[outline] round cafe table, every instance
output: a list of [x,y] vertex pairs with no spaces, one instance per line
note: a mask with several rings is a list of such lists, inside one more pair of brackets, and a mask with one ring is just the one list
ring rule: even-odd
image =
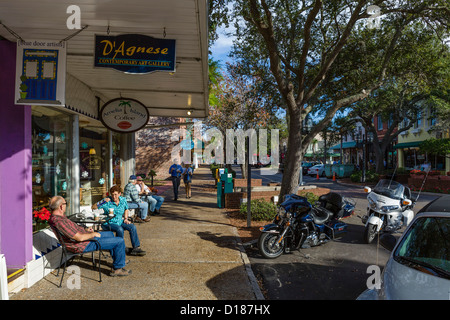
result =
[[94,229],[98,229],[98,227],[102,224],[109,222],[114,216],[104,215],[100,215],[98,220],[96,220],[92,217],[76,217],[81,213],[77,213],[70,216],[68,216],[68,219],[84,227],[86,227],[89,225],[93,225]]

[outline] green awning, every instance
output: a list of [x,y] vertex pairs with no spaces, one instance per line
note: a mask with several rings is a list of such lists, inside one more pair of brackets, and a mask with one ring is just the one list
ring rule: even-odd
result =
[[[351,142],[346,142],[342,143],[342,149],[351,148],[355,148],[356,146],[356,141],[349,141]],[[337,149],[341,149],[341,145],[340,143],[331,147],[330,149],[337,150]]]
[[420,147],[423,141],[413,141],[415,142],[411,142],[399,143],[392,147],[395,149],[400,149],[409,148]]
[[[305,158],[316,157],[320,158],[323,157],[323,153],[315,153],[317,154],[310,153],[306,153],[304,156]],[[337,157],[340,156],[340,153],[336,153],[328,152],[328,156],[331,157],[329,156],[333,157]]]

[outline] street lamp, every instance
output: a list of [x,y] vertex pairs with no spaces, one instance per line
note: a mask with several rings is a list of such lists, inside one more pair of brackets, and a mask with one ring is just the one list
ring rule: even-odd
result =
[[362,147],[362,153],[363,157],[362,162],[362,171],[361,182],[364,183],[366,179],[366,175],[365,168],[366,164],[365,153],[366,155],[365,148],[366,141],[364,132],[363,134],[360,126],[356,134],[356,140],[358,144],[358,148]]
[[361,130],[360,129],[356,136],[357,144],[358,142],[358,147],[362,147],[363,157],[362,174],[361,181],[363,184],[366,180],[366,156],[367,142],[372,143],[374,139],[373,137],[373,133],[371,132],[367,132],[367,135],[364,133],[361,134]]
[[[308,114],[305,119],[302,122],[302,128],[300,140],[300,149],[302,149],[302,144],[303,134],[307,134],[311,131],[313,124],[313,122],[311,118],[310,118]],[[300,163],[300,170],[299,181],[299,185],[304,185],[303,178],[303,171],[302,167],[303,157],[302,155],[302,160]]]

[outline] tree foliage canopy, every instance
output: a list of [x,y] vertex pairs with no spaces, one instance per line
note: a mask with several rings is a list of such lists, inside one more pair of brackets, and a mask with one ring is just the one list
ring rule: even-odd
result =
[[[331,122],[337,112],[369,97],[387,81],[394,81],[399,78],[406,79],[409,73],[420,74],[420,69],[429,67],[420,61],[427,49],[420,46],[422,40],[431,33],[441,40],[447,38],[450,13],[450,4],[443,0],[390,0],[360,1],[337,0],[237,0],[226,2],[229,15],[228,22],[233,21],[235,29],[235,40],[232,55],[244,67],[240,70],[246,74],[258,76],[261,80],[261,94],[284,108],[289,118],[289,129],[287,163],[283,177],[281,195],[294,191],[298,181],[300,160],[308,145],[316,135]],[[316,126],[307,134],[302,134],[303,121],[310,112],[318,119]],[[373,14],[370,10],[375,5],[381,12],[379,25],[372,25]]]

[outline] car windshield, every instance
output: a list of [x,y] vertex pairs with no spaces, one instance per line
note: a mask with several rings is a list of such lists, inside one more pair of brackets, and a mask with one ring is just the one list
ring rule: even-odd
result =
[[399,200],[403,198],[404,191],[405,187],[396,181],[386,180],[383,179],[378,182],[373,191],[378,194],[379,194],[395,199],[399,199]]
[[442,217],[424,217],[418,219],[405,235],[401,241],[394,254],[394,260],[398,262],[423,272],[447,279],[450,279],[450,218]]

